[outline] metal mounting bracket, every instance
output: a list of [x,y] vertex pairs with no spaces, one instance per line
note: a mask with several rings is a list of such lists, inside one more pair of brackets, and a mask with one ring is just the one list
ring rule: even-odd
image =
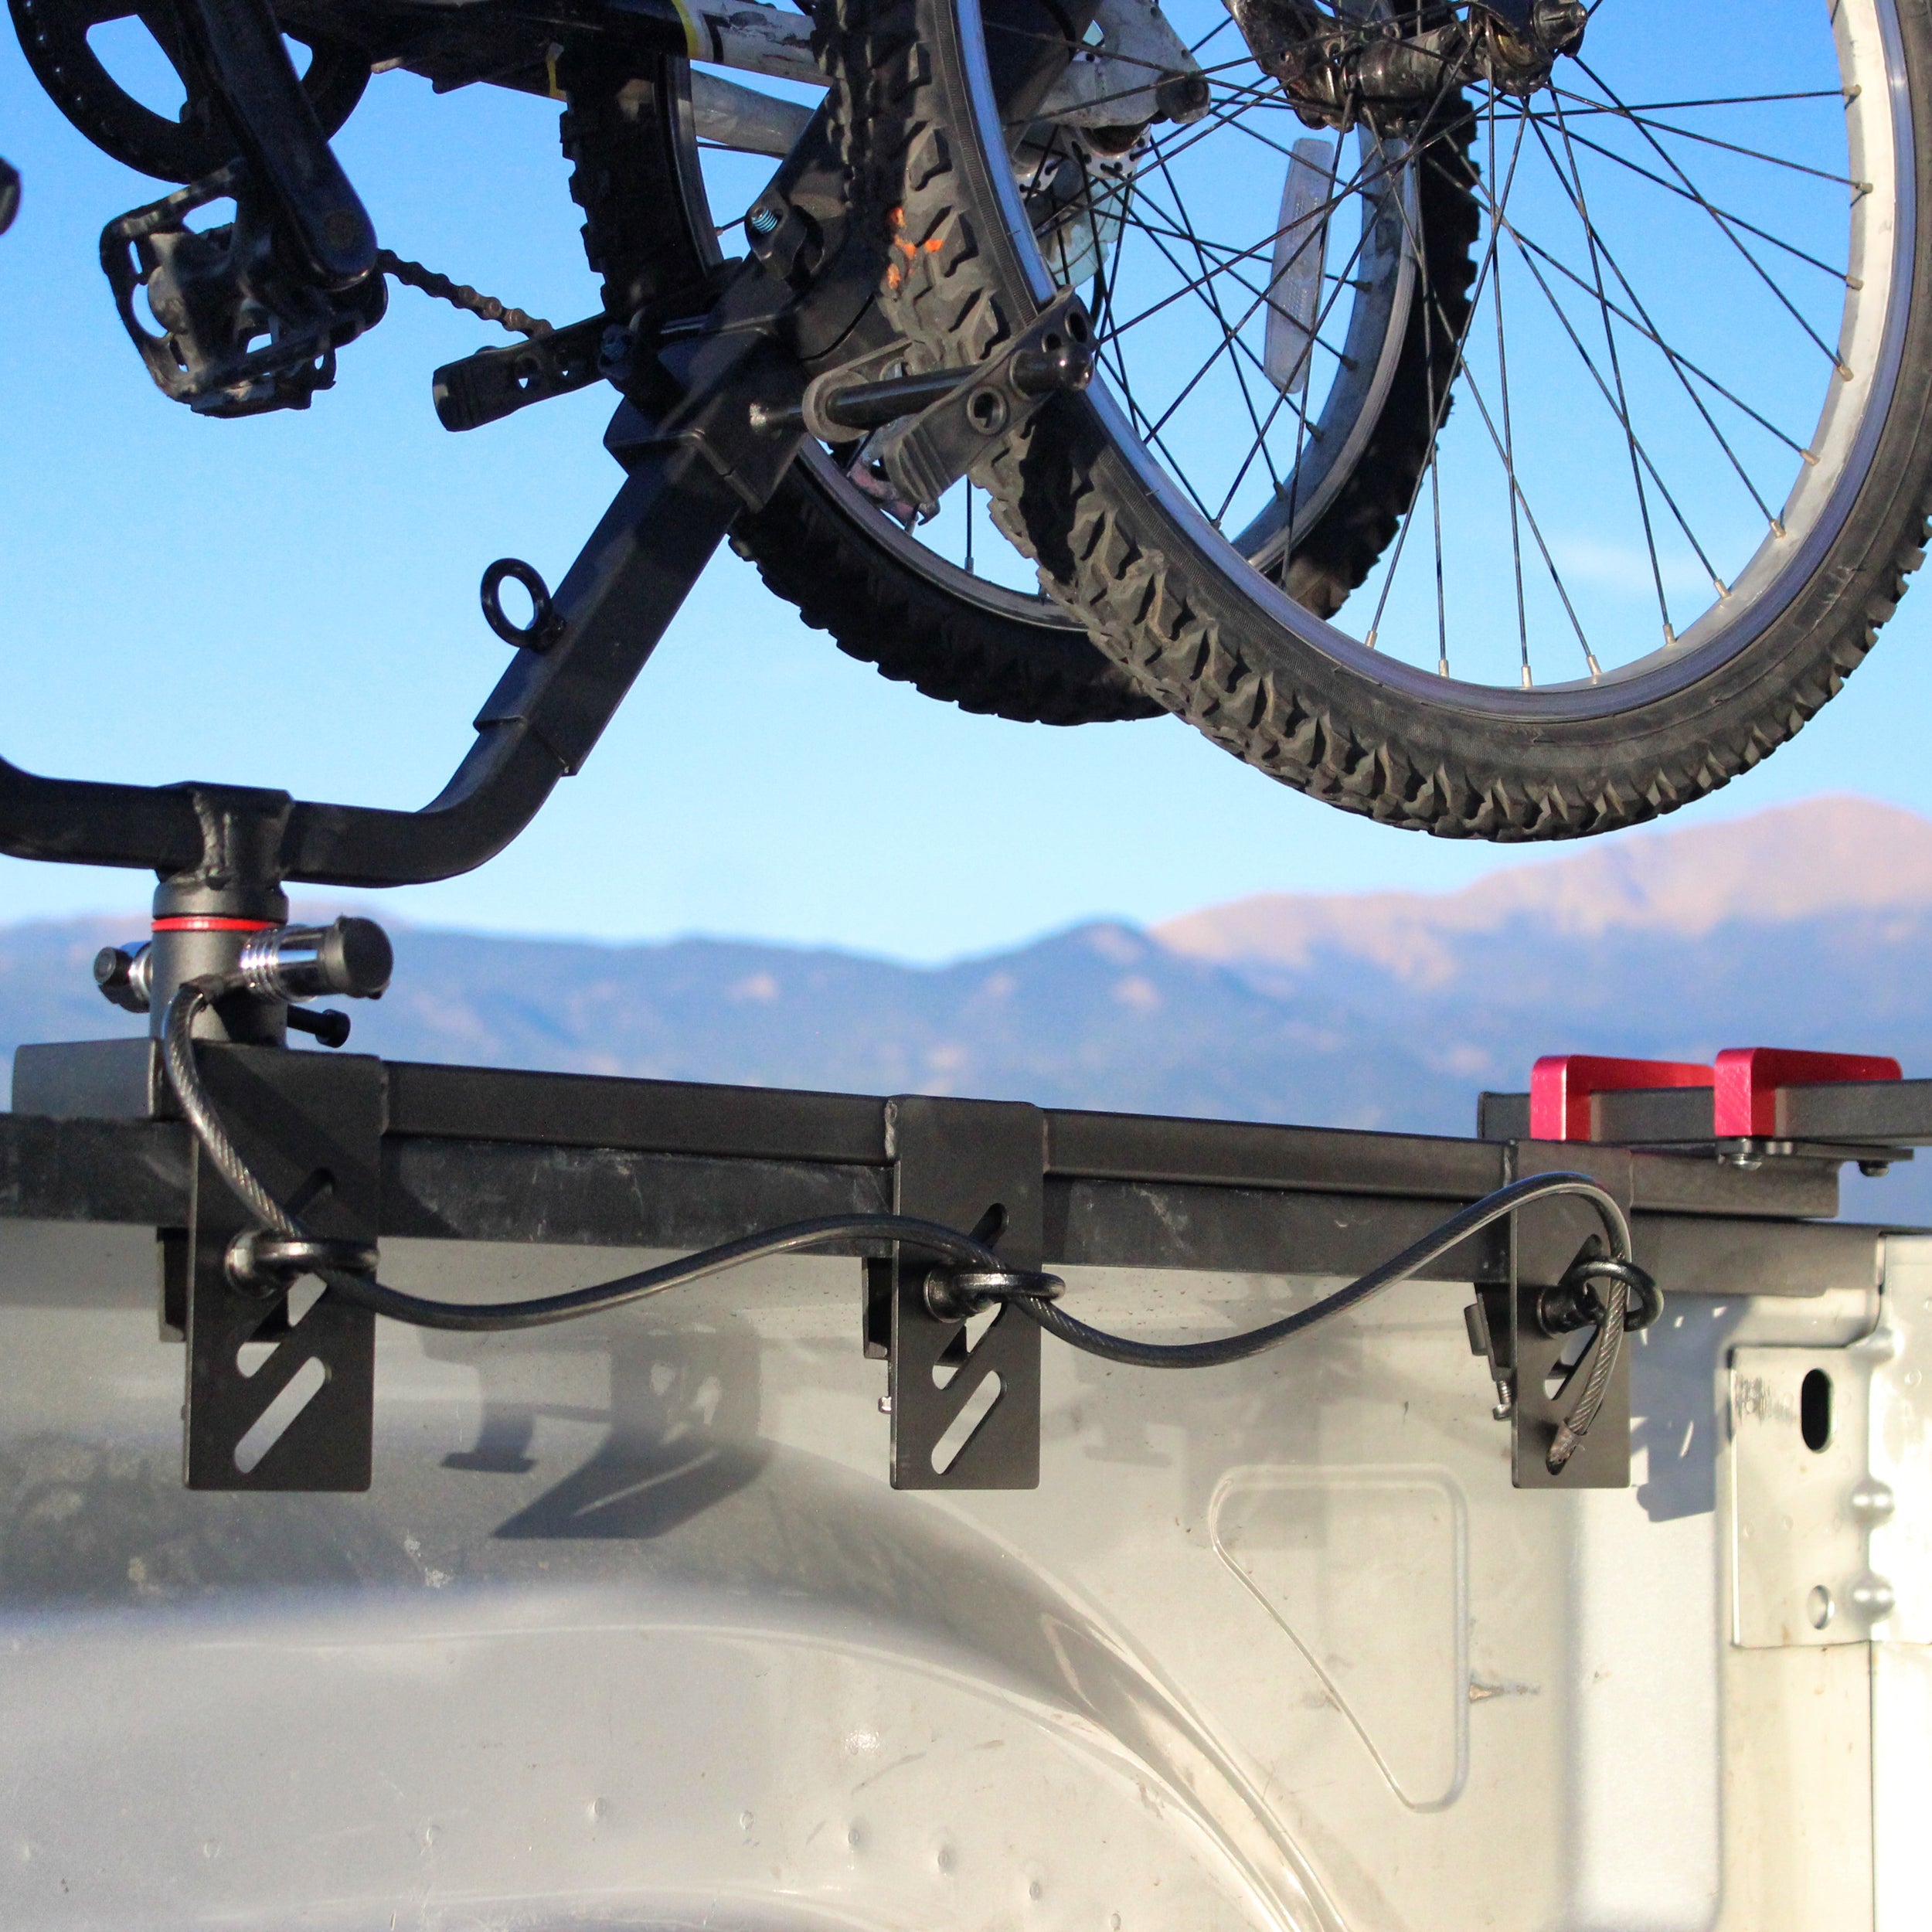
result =
[[[894,1263],[889,1348],[892,1485],[896,1488],[975,1490],[1037,1488],[1039,1481],[1040,1329],[1010,1304],[967,1323],[939,1320],[928,1310],[924,1291],[927,1264],[901,1253]],[[903,1096],[886,1104],[887,1151],[893,1163],[893,1210],[979,1234],[1012,1267],[1032,1270],[1043,1265],[1045,1116],[1032,1104]]]
[[[1510,1218],[1510,1336],[1514,1382],[1511,1411],[1512,1482],[1517,1488],[1625,1488],[1630,1468],[1630,1342],[1623,1345],[1593,1427],[1560,1474],[1552,1475],[1545,1461],[1558,1428],[1578,1393],[1577,1350],[1590,1332],[1552,1336],[1545,1333],[1536,1310],[1539,1291],[1557,1283],[1600,1226],[1594,1211],[1583,1202],[1560,1199],[1532,1205]],[[1513,1142],[1509,1162],[1510,1179],[1556,1171],[1585,1172],[1630,1213],[1632,1199],[1631,1156],[1626,1149],[1590,1147],[1587,1154],[1571,1143]]]
[[[195,1147],[185,1258],[186,1369],[185,1479],[190,1489],[366,1491],[372,1475],[375,1317],[303,1280],[290,1293],[267,1295],[235,1286],[224,1266],[230,1241],[257,1223]],[[237,1147],[276,1198],[294,1208],[316,1233],[373,1243],[379,1233],[386,1080],[383,1062],[371,1056],[294,1052],[271,1047],[219,1046],[201,1049],[202,1077]]]

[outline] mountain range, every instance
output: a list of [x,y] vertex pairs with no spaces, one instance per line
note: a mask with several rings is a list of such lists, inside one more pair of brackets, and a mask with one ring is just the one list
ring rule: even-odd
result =
[[[634,945],[490,937],[411,927],[386,917],[398,951],[393,990],[355,1014],[355,1046],[392,1057],[883,1093],[913,1091],[1027,1098],[1044,1104],[1454,1133],[1471,1132],[1479,1089],[1522,1089],[1538,1054],[1572,1050],[1707,1060],[1724,1046],[1774,1045],[1891,1053],[1911,1073],[1932,1073],[1932,821],[1869,800],[1828,797],[1711,824],[1687,820],[1500,872],[1453,893],[1262,894],[1141,930],[1112,921],[1080,925],[1012,951],[927,968],[844,952],[702,937]],[[99,1000],[88,968],[97,947],[131,937],[117,922],[70,920],[0,927],[0,1049],[26,1040],[100,1037],[141,1026]],[[1876,1212],[1903,1216],[1917,1188],[1893,1180]]]

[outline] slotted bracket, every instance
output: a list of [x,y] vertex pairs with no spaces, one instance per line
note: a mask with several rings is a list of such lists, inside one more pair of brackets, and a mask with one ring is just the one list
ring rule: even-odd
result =
[[[185,1478],[189,1488],[343,1492],[367,1490],[372,1475],[375,1317],[325,1291],[291,1325],[289,1296],[242,1290],[230,1281],[223,1264],[231,1238],[257,1223],[196,1147],[193,1150],[187,1243]],[[315,1234],[374,1243],[379,1230],[381,1138],[385,1124],[385,1070],[377,1058],[248,1046],[211,1046],[200,1049],[202,1076],[234,1143],[277,1199],[294,1207]],[[317,1376],[323,1378],[298,1409],[294,1404]]]
[[[901,1489],[976,1490],[1037,1488],[1039,1481],[1040,1329],[1015,1307],[1002,1307],[969,1347],[968,1324],[938,1320],[927,1310],[923,1287],[930,1261],[901,1252],[895,1263],[889,1339],[892,1486]],[[1010,1267],[1029,1270],[1042,1266],[1045,1117],[1030,1104],[904,1096],[887,1103],[887,1147],[894,1164],[894,1210],[981,1235]],[[985,1403],[985,1385],[996,1376],[998,1394],[961,1445],[954,1426]]]
[[[1631,1341],[1626,1336],[1594,1425],[1561,1472],[1552,1475],[1545,1461],[1560,1425],[1581,1392],[1581,1372],[1566,1374],[1561,1360],[1571,1336],[1545,1335],[1536,1311],[1539,1291],[1557,1284],[1593,1236],[1600,1236],[1603,1226],[1594,1210],[1580,1199],[1561,1198],[1532,1204],[1510,1218],[1510,1317],[1514,1386],[1511,1414],[1512,1482],[1517,1488],[1623,1488],[1629,1485]],[[1585,1172],[1630,1214],[1632,1194],[1631,1155],[1624,1149],[1520,1141],[1511,1146],[1511,1179],[1556,1171]]]

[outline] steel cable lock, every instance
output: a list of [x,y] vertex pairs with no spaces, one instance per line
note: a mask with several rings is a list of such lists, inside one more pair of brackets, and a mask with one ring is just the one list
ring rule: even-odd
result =
[[543,1297],[483,1304],[449,1303],[396,1291],[375,1278],[379,1256],[372,1245],[317,1237],[270,1194],[227,1134],[196,1066],[192,1031],[196,1016],[217,1000],[245,988],[297,999],[346,988],[321,957],[290,971],[244,958],[241,971],[185,981],[168,1002],[162,1029],[164,1067],[179,1105],[209,1162],[261,1225],[236,1237],[226,1258],[230,1281],[267,1296],[284,1293],[301,1274],[314,1274],[346,1301],[410,1325],[464,1333],[531,1328],[614,1309],[756,1260],[859,1238],[897,1243],[935,1260],[923,1288],[927,1311],[940,1321],[964,1321],[995,1303],[1011,1303],[1047,1333],[1080,1350],[1124,1365],[1152,1368],[1211,1368],[1248,1359],[1411,1277],[1475,1233],[1535,1202],[1566,1196],[1587,1201],[1600,1219],[1608,1253],[1585,1253],[1539,1301],[1539,1318],[1559,1331],[1595,1326],[1580,1393],[1547,1452],[1553,1475],[1568,1464],[1597,1416],[1626,1333],[1648,1326],[1662,1311],[1662,1298],[1651,1277],[1633,1260],[1628,1222],[1617,1202],[1581,1173],[1551,1172],[1515,1181],[1468,1205],[1392,1258],[1307,1307],[1243,1333],[1194,1342],[1158,1345],[1110,1333],[1083,1322],[1059,1304],[1064,1282],[1050,1273],[1009,1269],[988,1245],[955,1230],[915,1217],[883,1213],[838,1215],[787,1223],[592,1286]]

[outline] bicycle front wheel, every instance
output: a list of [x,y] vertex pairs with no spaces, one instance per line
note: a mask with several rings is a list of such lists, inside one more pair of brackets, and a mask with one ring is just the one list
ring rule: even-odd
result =
[[[1411,6],[1322,0],[1170,0],[1166,9],[1212,87],[1211,112],[1195,124],[1128,133],[1134,166],[1101,168],[1085,130],[1004,122],[994,83],[1002,35],[1070,33],[1025,0],[844,0],[869,29],[869,98],[883,107],[860,137],[872,194],[907,247],[885,300],[896,325],[931,362],[972,362],[994,352],[1059,280],[1035,215],[1047,150],[1056,195],[1082,192],[1106,249],[1082,259],[1104,374],[1085,397],[1055,403],[985,470],[1002,527],[1036,559],[1043,583],[1160,702],[1278,780],[1397,825],[1499,841],[1574,837],[1656,816],[1726,783],[1793,735],[1860,662],[1920,561],[1932,481],[1932,184],[1915,131],[1932,100],[1932,21],[1893,0],[1679,9],[1656,0],[1513,0]],[[1359,379],[1351,319],[1389,276],[1366,272],[1393,219],[1411,280],[1424,394],[1349,467],[1363,512],[1357,580],[1298,581],[1298,532],[1317,511],[1330,400]],[[1449,190],[1474,198],[1475,241],[1444,266],[1417,211]]]

